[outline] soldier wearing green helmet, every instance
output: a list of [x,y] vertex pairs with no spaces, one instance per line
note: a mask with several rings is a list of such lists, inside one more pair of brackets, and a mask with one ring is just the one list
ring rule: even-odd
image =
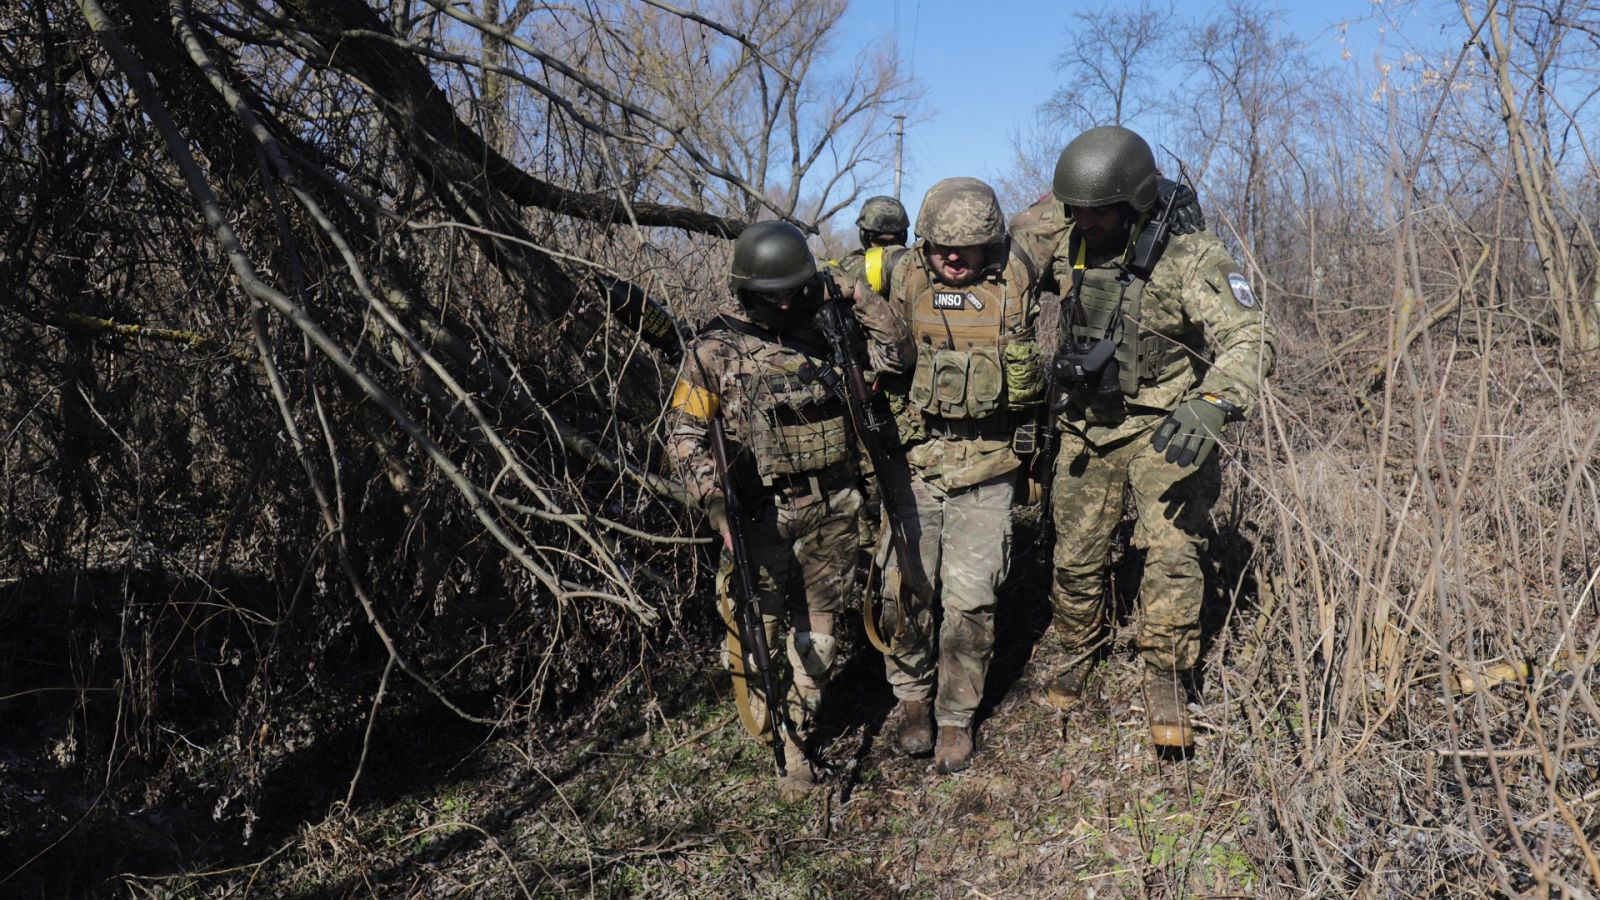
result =
[[861,247],[838,260],[839,267],[849,274],[862,279],[874,290],[882,293],[886,286],[888,275],[906,246],[910,222],[905,207],[894,197],[882,195],[869,198],[864,203],[856,222]]
[[[836,261],[836,265],[848,275],[863,280],[874,291],[881,294],[885,292],[889,274],[894,264],[905,251],[910,224],[906,209],[898,199],[885,195],[869,197],[863,204],[856,222],[861,247]],[[867,457],[863,456],[863,507],[859,531],[859,543],[864,559],[870,559],[872,548],[876,546],[881,516],[881,503],[876,476]]]
[[[917,219],[917,240],[894,267],[888,284],[889,301],[908,321],[917,347],[914,372],[893,388],[890,402],[899,409],[911,490],[886,493],[885,502],[897,502],[898,521],[912,522],[915,560],[894,559],[888,546],[881,551],[890,561],[883,596],[887,675],[899,704],[891,717],[893,745],[910,756],[933,752],[936,770],[947,773],[968,768],[974,751],[973,724],[993,650],[996,590],[1008,572],[1014,476],[1022,463],[1016,433],[1033,421],[1044,395],[1044,360],[1035,336],[1038,302],[1036,268],[1010,247],[999,202],[990,186],[974,178],[948,178],[933,185],[922,202]],[[918,584],[918,591],[899,591],[901,584]],[[934,602],[943,610],[935,629]]]
[[[666,416],[668,454],[715,529],[724,536],[725,563],[732,547],[726,508],[708,443],[712,419],[722,418],[730,446],[730,462],[749,521],[744,522],[754,556],[759,604],[774,668],[779,670],[779,633],[786,628],[788,673],[776,686],[798,735],[782,735],[786,773],[778,785],[782,799],[796,799],[816,786],[818,774],[803,743],[836,662],[835,628],[847,588],[854,580],[857,517],[859,510],[857,448],[843,399],[827,387],[824,371],[834,365],[813,319],[824,296],[843,296],[862,326],[872,367],[889,373],[905,371],[914,358],[907,326],[879,295],[835,268],[819,269],[799,229],[785,222],[757,222],[743,231],[735,243],[728,284],[738,306],[713,319],[690,344]],[[725,621],[729,623],[727,664],[733,672],[741,719],[754,736],[768,738],[761,685],[745,683],[738,633],[723,582],[718,586]]]
[[1060,709],[1070,709],[1085,693],[1106,618],[1105,576],[1112,536],[1121,522],[1125,493],[1131,494],[1136,515],[1133,544],[1146,552],[1135,643],[1146,665],[1143,689],[1152,742],[1159,751],[1187,752],[1194,740],[1186,703],[1191,671],[1198,659],[1208,514],[1220,490],[1219,460],[1213,449],[1230,422],[1244,418],[1275,362],[1275,340],[1261,303],[1234,259],[1215,236],[1201,229],[1178,234],[1171,226],[1177,200],[1164,195],[1153,152],[1140,135],[1120,126],[1101,126],[1080,134],[1061,152],[1051,190],[1065,228],[1049,257],[1053,275],[1063,290],[1061,345],[1053,363],[1061,390],[1056,424],[1061,436],[1051,490],[1056,533],[1051,592],[1055,632],[1070,662],[1046,687],[1047,700]]

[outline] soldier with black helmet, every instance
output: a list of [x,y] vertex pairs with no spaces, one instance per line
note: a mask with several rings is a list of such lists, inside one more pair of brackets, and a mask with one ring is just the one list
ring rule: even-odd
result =
[[[864,330],[871,367],[886,373],[905,372],[914,358],[908,327],[875,292],[836,269],[819,270],[801,231],[789,223],[768,221],[745,228],[735,243],[729,285],[740,307],[715,318],[691,343],[669,406],[667,450],[687,486],[731,549],[727,512],[708,442],[712,420],[720,415],[731,445],[730,466],[749,520],[744,522],[757,569],[756,586],[769,649],[786,646],[789,673],[777,687],[798,734],[783,736],[786,775],[779,782],[780,797],[793,800],[814,788],[818,774],[803,743],[835,663],[835,628],[847,588],[854,581],[856,520],[860,506],[856,446],[844,400],[827,386],[830,357],[813,319],[824,297],[842,297]],[[741,652],[731,627],[728,663],[734,669],[744,724],[759,736],[766,701],[758,686],[739,681]],[[777,639],[786,627],[787,645]]]
[[[885,581],[883,631],[890,636],[885,669],[899,704],[891,719],[893,745],[910,756],[933,751],[935,768],[946,774],[968,768],[975,748],[972,727],[993,650],[996,590],[1007,574],[1015,474],[1022,462],[1016,444],[1018,428],[1031,422],[1045,392],[1044,360],[1033,329],[1039,311],[1035,269],[1027,258],[1012,252],[993,188],[974,178],[949,178],[932,185],[919,210],[916,242],[894,267],[888,288],[891,303],[908,321],[916,343],[916,367],[892,398],[900,410],[910,472],[910,491],[893,491],[900,521],[912,522],[916,560],[892,559]],[[935,635],[934,601],[944,613]],[[898,590],[908,581],[923,589]]]
[[1051,595],[1055,632],[1067,651],[1070,663],[1047,686],[1048,701],[1068,710],[1084,693],[1106,617],[1105,574],[1112,536],[1121,522],[1125,492],[1131,494],[1137,518],[1132,543],[1146,552],[1135,645],[1146,663],[1143,691],[1152,741],[1159,750],[1186,752],[1194,740],[1187,708],[1189,673],[1197,661],[1204,580],[1200,558],[1207,548],[1207,518],[1220,489],[1219,462],[1213,448],[1228,426],[1249,411],[1275,361],[1275,339],[1259,300],[1238,265],[1216,237],[1202,230],[1179,234],[1170,229],[1173,202],[1158,202],[1158,172],[1150,145],[1127,128],[1103,125],[1080,134],[1060,154],[1051,191],[1068,226],[1051,255],[1054,276],[1063,289],[1062,338],[1054,369],[1061,384],[1060,443],[1051,490],[1056,532]]

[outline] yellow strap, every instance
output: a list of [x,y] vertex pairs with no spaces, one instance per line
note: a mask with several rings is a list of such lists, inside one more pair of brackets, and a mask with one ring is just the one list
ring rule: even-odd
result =
[[720,408],[720,399],[715,393],[681,378],[675,386],[670,404],[671,408],[679,410],[697,418],[708,421],[714,417]]
[[751,703],[752,686],[747,672],[746,659],[739,635],[739,627],[735,617],[729,592],[731,572],[729,568],[721,568],[716,579],[718,608],[725,625],[725,650],[731,677],[736,707],[742,725],[749,734],[764,743],[771,744],[775,739],[769,726],[770,722],[766,715],[758,715]]
[[[864,581],[862,599],[862,614],[865,633],[871,645],[885,655],[894,655],[891,643],[882,637],[878,624],[877,601],[874,596],[873,587],[874,575],[880,572],[875,562],[869,565],[867,576]],[[885,573],[887,579],[895,573]]]
[[882,294],[886,280],[886,274],[883,266],[886,248],[879,246],[867,248],[864,255],[865,265],[864,276],[873,291]]

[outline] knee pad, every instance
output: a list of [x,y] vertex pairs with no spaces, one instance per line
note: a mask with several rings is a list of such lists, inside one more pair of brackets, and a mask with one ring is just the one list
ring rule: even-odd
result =
[[832,635],[809,631],[795,631],[792,636],[790,644],[790,663],[798,671],[803,672],[815,680],[824,680],[831,670],[836,657],[836,640]]

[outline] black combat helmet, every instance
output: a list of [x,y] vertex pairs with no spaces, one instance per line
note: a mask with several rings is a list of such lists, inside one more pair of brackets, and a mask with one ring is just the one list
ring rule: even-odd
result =
[[875,196],[865,200],[856,223],[859,230],[881,234],[904,233],[909,229],[910,225],[908,214],[903,205],[895,197],[885,196]]
[[816,263],[802,232],[792,224],[780,221],[762,221],[751,225],[741,232],[735,243],[729,279],[730,289],[744,301],[747,292],[766,293],[780,293],[801,287],[816,274]]
[[1141,213],[1151,208],[1157,197],[1157,168],[1151,148],[1137,133],[1119,126],[1100,126],[1084,132],[1070,142],[1060,155],[1054,174],[1052,188],[1055,198],[1064,205],[1091,208],[1126,202]]

